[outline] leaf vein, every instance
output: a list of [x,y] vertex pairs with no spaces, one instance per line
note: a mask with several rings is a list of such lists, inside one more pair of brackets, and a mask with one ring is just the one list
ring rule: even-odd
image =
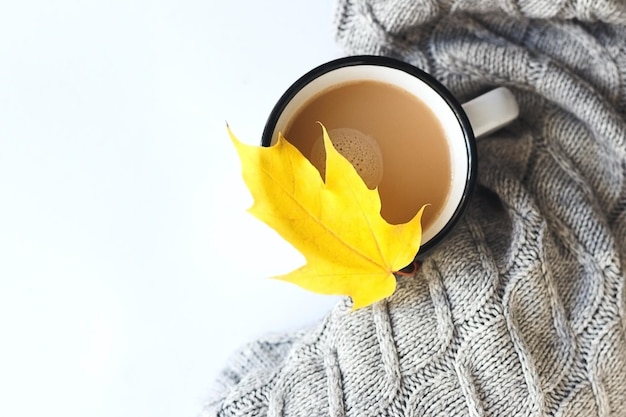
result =
[[[316,224],[331,235],[334,239],[354,253],[368,262],[379,267],[383,266],[373,260],[366,254],[347,242],[339,236],[338,236],[336,232],[324,224],[319,217],[315,215],[305,206],[291,193],[287,191],[287,190],[280,181],[276,180],[269,170],[267,170],[265,166],[261,166],[261,170],[273,183],[277,185],[281,192],[285,195],[312,219],[314,220]],[[323,184],[322,189],[326,189],[326,184]]]

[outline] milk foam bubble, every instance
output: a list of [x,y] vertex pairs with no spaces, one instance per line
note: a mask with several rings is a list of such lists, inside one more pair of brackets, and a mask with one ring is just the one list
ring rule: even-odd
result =
[[[382,179],[383,171],[383,163],[382,152],[376,140],[370,136],[358,130],[350,128],[336,128],[328,131],[331,141],[338,152],[346,158],[354,167],[369,189],[375,189]],[[325,178],[325,151],[322,135],[316,141],[313,146],[311,154],[311,161],[320,171]]]

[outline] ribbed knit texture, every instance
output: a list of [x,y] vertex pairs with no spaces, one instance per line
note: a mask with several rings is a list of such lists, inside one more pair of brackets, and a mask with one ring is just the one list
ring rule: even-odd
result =
[[217,389],[203,413],[209,416],[626,416],[626,296],[624,292],[626,252],[626,4],[622,1],[600,0],[560,1],[538,0],[445,1],[427,0],[340,0],[337,6],[336,37],[348,54],[379,54],[403,59],[433,74],[463,102],[501,84],[509,88],[519,100],[521,116],[513,125],[479,142],[479,185],[466,215],[448,239],[431,253],[415,276],[399,278],[397,292],[387,300],[351,313],[347,301],[339,305],[314,329],[252,343],[236,353],[217,384]]

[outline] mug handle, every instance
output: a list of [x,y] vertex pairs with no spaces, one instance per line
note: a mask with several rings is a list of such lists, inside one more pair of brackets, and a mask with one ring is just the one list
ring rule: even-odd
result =
[[476,138],[481,138],[510,123],[518,117],[519,113],[519,106],[514,96],[511,91],[504,87],[500,87],[486,93],[463,104],[462,106],[470,122]]

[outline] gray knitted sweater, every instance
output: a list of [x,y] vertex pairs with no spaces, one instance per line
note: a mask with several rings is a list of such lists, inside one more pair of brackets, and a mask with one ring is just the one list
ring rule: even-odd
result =
[[348,54],[377,54],[400,58],[428,71],[464,101],[499,85],[508,86],[520,102],[521,118],[510,127],[480,141],[478,187],[468,211],[449,238],[426,258],[421,269],[413,276],[399,278],[397,292],[387,300],[352,313],[343,302],[313,329],[254,342],[237,352],[217,382],[217,390],[204,409],[204,416],[626,416],[626,305],[624,265],[626,261],[626,3],[618,0],[492,0],[488,1],[414,0],[340,0],[337,6],[336,37]]

